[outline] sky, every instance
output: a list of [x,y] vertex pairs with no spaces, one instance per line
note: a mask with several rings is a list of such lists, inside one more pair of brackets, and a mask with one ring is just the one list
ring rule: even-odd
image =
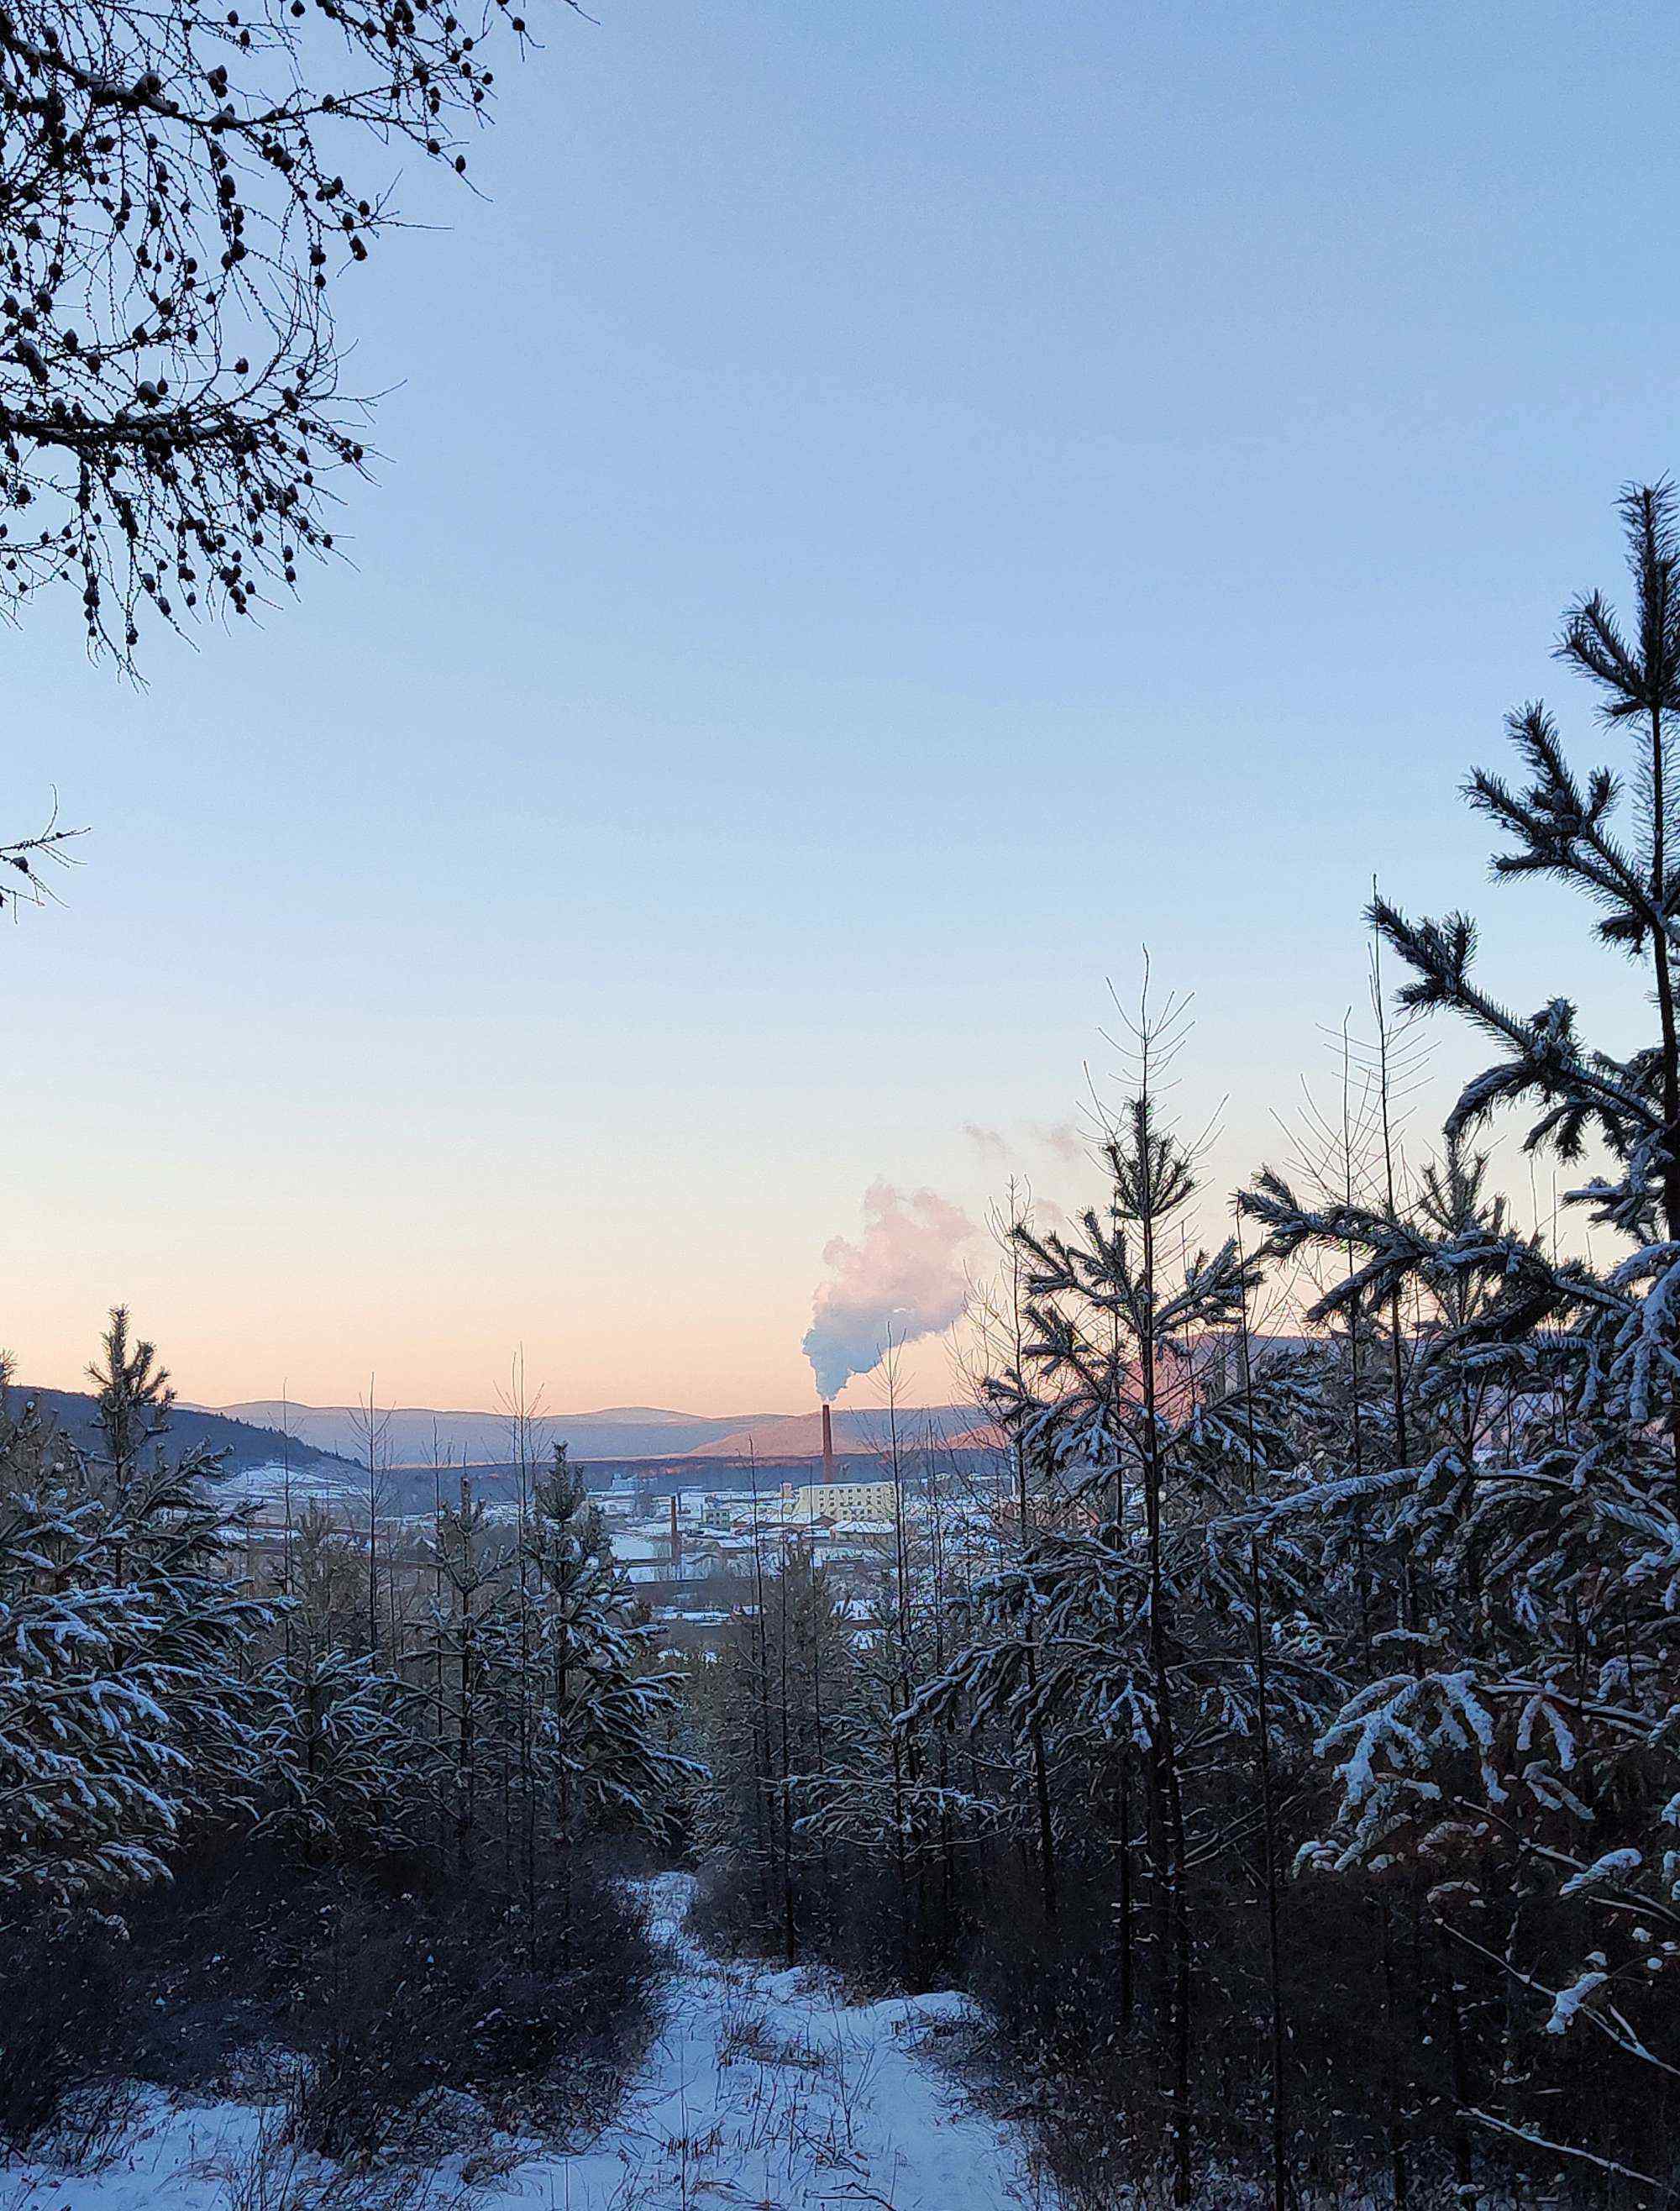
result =
[[[1582,588],[1620,583],[1615,493],[1675,465],[1677,19],[1666,6],[1234,4],[693,6],[594,0],[595,21],[554,9],[526,64],[498,66],[499,119],[473,157],[479,194],[409,173],[398,197],[420,220],[342,288],[353,384],[379,393],[377,483],[351,493],[337,565],[252,627],[150,643],[142,690],[84,657],[72,594],[11,634],[7,828],[33,826],[52,788],[84,838],[62,903],[0,937],[9,1033],[7,1343],[27,1381],[74,1384],[110,1303],[124,1299],[195,1400],[270,1396],[488,1405],[518,1344],[552,1405],[802,1410],[813,1398],[801,1342],[831,1238],[857,1237],[871,1185],[932,1190],[978,1221],[1011,1169],[1064,1207],[1095,1194],[1092,1169],[1057,1135],[1114,1089],[1113,1003],[1153,974],[1196,995],[1177,1103],[1209,1146],[1209,1207],[1288,1143],[1303,1081],[1334,1081],[1325,1037],[1366,990],[1361,912],[1374,874],[1409,909],[1477,908],[1487,978],[1522,1005],[1580,992],[1613,1041],[1641,1017],[1625,976],[1553,893],[1485,885],[1486,834],[1454,796],[1469,764],[1498,760],[1506,709],[1544,693],[1594,759],[1615,748],[1549,654],[1561,608]],[[1413,1136],[1475,1058],[1442,1030]],[[913,1395],[948,1394],[947,1344],[932,1338],[907,1360]]]

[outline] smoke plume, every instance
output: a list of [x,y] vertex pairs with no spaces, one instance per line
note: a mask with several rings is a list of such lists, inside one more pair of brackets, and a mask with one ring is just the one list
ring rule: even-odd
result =
[[1091,1157],[1092,1143],[1070,1121],[1051,1125],[1035,1125],[1033,1131],[1035,1140],[1056,1157],[1068,1163],[1083,1164]]
[[813,1323],[803,1342],[822,1399],[832,1399],[854,1375],[868,1372],[880,1361],[888,1347],[938,1332],[954,1322],[964,1309],[967,1286],[960,1259],[961,1250],[977,1232],[964,1211],[926,1189],[906,1196],[882,1179],[876,1181],[864,1197],[864,1231],[859,1242],[835,1236],[822,1252],[831,1278],[819,1286],[813,1299]]
[[969,1121],[963,1124],[962,1132],[989,1166],[1006,1161],[1010,1150],[1008,1140],[999,1130]]

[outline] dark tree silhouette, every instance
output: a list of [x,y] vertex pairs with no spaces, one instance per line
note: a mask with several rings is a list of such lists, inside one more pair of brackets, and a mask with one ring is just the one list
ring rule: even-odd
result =
[[[336,480],[364,469],[366,403],[343,392],[331,303],[338,282],[397,219],[385,180],[403,147],[464,173],[464,133],[483,119],[494,78],[484,58],[493,28],[526,42],[517,0],[492,0],[468,22],[450,11],[450,0],[263,0],[216,12],[186,0],[0,0],[0,605],[11,614],[50,584],[80,589],[89,647],[130,668],[146,612],[177,626],[203,613],[247,615],[271,592],[294,585],[303,558],[330,551]],[[367,166],[354,179],[339,170],[355,156]]]
[[21,906],[42,904],[53,895],[47,875],[52,864],[69,865],[68,842],[81,832],[59,823],[56,802],[42,828],[33,834],[0,843],[0,916],[15,918]]

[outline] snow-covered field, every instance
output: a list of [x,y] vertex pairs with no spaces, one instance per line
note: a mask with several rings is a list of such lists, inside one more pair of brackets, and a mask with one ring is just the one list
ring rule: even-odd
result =
[[[676,1957],[661,2026],[614,2123],[587,2148],[566,2155],[509,2151],[500,2174],[460,2194],[459,2166],[440,2169],[433,2202],[467,2202],[481,2211],[816,2211],[816,2207],[890,2207],[890,2211],[1049,2211],[1054,2197],[1029,2172],[1022,2142],[963,2105],[940,2069],[935,2049],[942,2029],[966,2015],[966,2000],[949,1994],[847,2006],[822,1975],[721,1964],[682,1932],[689,1877],[671,1874],[650,1885],[654,1922]],[[252,2150],[262,2132],[261,2114],[252,2106],[227,2105],[158,2111],[125,2160],[86,2178],[37,2166],[0,2168],[0,2211],[290,2211],[311,2202],[304,2172],[252,2185]]]
[[355,1494],[358,1470],[341,1462],[288,1468],[276,1462],[235,1470],[217,1484],[217,1496],[230,1508],[247,1505],[267,1510],[277,1518],[283,1500],[289,1497],[294,1514],[300,1514],[309,1503],[331,1504]]

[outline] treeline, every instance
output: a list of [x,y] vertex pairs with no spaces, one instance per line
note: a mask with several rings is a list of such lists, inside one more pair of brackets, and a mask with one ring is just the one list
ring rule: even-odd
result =
[[[1132,1034],[1131,1093],[1101,1144],[1107,1194],[1064,1232],[1011,1219],[985,1393],[1001,1440],[994,1496],[907,1517],[876,1604],[859,1619],[807,1563],[773,1574],[698,1695],[710,1763],[711,1911],[760,1940],[913,1982],[956,1972],[982,1996],[1033,2096],[1075,2200],[1108,2204],[1153,2173],[1174,2202],[1258,2187],[1278,2208],[1347,2190],[1352,2201],[1671,2204],[1680,2200],[1680,1069],[1673,978],[1680,927],[1670,727],[1680,705],[1680,565],[1672,494],[1662,486],[1624,500],[1637,612],[1630,635],[1596,594],[1567,614],[1559,655],[1591,681],[1628,765],[1577,773],[1541,706],[1511,718],[1521,782],[1474,773],[1467,795],[1500,832],[1495,874],[1558,878],[1588,899],[1599,935],[1649,982],[1656,1034],[1627,1052],[1591,1045],[1567,1001],[1516,1015],[1479,982],[1468,919],[1415,922],[1379,900],[1372,928],[1406,968],[1399,1012],[1454,1011],[1494,1047],[1426,1166],[1409,1173],[1394,1138],[1397,1037],[1381,999],[1368,1087],[1323,1122],[1309,1173],[1262,1172],[1207,1250],[1191,1245],[1195,1163],[1161,1111],[1176,1009],[1143,1008]],[[1528,1148],[1582,1165],[1562,1206],[1588,1233],[1519,1228],[1493,1190],[1477,1136],[1497,1110],[1518,1114]],[[1307,1305],[1295,1342],[1260,1318]]]
[[[316,1504],[281,1528],[260,1528],[215,1492],[213,1454],[169,1451],[169,1378],[117,1311],[96,1369],[99,1445],[88,1451],[0,1379],[0,1974],[30,1994],[0,2020],[0,2129],[21,2147],[64,2122],[66,2099],[114,2072],[179,2069],[159,2012],[210,2007],[233,2039],[288,2041],[310,2061],[300,2126],[311,2145],[341,2155],[367,2149],[432,2088],[475,2088],[490,2097],[634,2026],[652,1968],[634,1915],[604,1875],[605,1843],[636,1831],[660,1840],[689,1767],[675,1746],[681,1710],[583,1486],[561,1448],[522,1485],[515,1511],[495,1523],[464,1481],[421,1542],[368,1541],[337,1528]],[[225,2069],[239,2050],[210,2047],[204,2062]]]

